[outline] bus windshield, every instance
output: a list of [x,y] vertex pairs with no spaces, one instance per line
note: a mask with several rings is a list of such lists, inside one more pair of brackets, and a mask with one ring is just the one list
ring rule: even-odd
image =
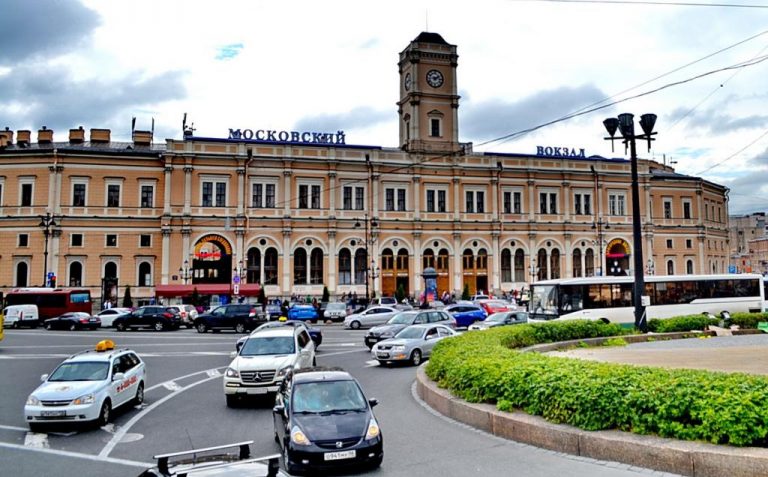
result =
[[538,319],[554,319],[559,317],[557,294],[558,285],[535,285],[533,289],[529,307],[530,313]]

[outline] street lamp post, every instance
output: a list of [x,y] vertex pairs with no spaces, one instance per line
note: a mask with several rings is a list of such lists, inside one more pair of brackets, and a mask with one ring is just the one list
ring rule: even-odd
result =
[[379,269],[376,265],[374,260],[371,259],[369,253],[369,244],[372,245],[374,240],[372,236],[373,232],[373,228],[377,227],[378,223],[375,219],[369,217],[367,213],[364,216],[364,225],[359,220],[355,223],[354,227],[357,228],[364,226],[364,238],[365,260],[365,283],[366,301],[370,301],[369,286],[369,279],[372,275],[374,279],[378,277]]
[[649,151],[652,140],[652,136],[656,134],[653,130],[657,116],[653,114],[645,114],[641,116],[640,123],[643,133],[636,135],[634,131],[634,116],[629,113],[624,113],[615,118],[606,118],[603,123],[610,137],[604,139],[614,142],[615,134],[618,128],[622,136],[625,149],[629,146],[630,151],[632,183],[633,241],[634,272],[635,276],[633,296],[635,312],[635,326],[643,332],[647,331],[647,323],[642,299],[644,288],[644,280],[643,273],[645,264],[643,258],[641,228],[640,203],[638,181],[636,139],[643,139],[647,141]]
[[182,267],[179,268],[179,276],[180,278],[183,282],[183,284],[186,284],[188,280],[192,279],[192,272],[189,268],[189,261],[185,260]]
[[597,236],[596,240],[591,241],[598,247],[598,253],[597,257],[598,263],[596,276],[603,276],[603,260],[605,253],[604,249],[606,242],[604,239],[604,230],[609,230],[611,225],[601,219],[603,218],[598,218],[598,220],[592,224],[592,229],[596,230]]
[[44,260],[43,279],[42,283],[44,287],[47,285],[48,275],[48,241],[51,232],[49,228],[57,226],[53,217],[50,212],[46,212],[46,214],[40,216],[41,222],[40,220],[39,226],[43,229],[44,237]]

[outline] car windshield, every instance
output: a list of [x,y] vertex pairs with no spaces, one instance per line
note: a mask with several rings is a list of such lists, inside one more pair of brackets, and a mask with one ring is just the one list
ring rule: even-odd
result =
[[250,337],[245,343],[240,353],[241,356],[278,355],[283,354],[291,354],[295,352],[295,345],[293,335],[289,336],[265,337]]
[[327,311],[337,311],[341,310],[342,311],[346,310],[346,305],[343,303],[329,303],[326,308]]
[[423,328],[412,327],[408,327],[400,331],[395,337],[401,339],[420,339],[424,332]]
[[325,381],[301,383],[296,384],[293,389],[293,404],[295,413],[315,413],[355,411],[365,411],[367,407],[366,401],[356,382],[351,380]]
[[501,312],[503,313],[495,313],[489,316],[485,321],[488,322],[504,322],[506,318],[507,314],[506,312]]
[[403,312],[405,313],[400,313],[396,315],[388,321],[388,324],[412,324],[414,320],[417,313],[409,312]]
[[105,362],[67,362],[60,365],[51,375],[47,381],[63,382],[61,381],[101,381],[107,379],[109,368],[109,363]]

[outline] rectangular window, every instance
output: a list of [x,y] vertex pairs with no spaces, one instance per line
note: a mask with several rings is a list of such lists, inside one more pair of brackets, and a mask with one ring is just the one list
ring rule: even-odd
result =
[[73,191],[72,206],[77,207],[84,207],[86,198],[86,184],[81,183],[73,184]]
[[385,190],[385,210],[388,211],[394,211],[394,198],[395,190],[390,188],[389,188]]
[[213,182],[203,182],[202,201],[202,206],[209,207],[213,205]]
[[154,187],[151,185],[141,185],[141,198],[140,196],[141,205],[140,203],[141,208],[153,208],[154,204]]
[[583,197],[583,214],[586,215],[591,215],[591,194],[584,194]]
[[466,194],[466,213],[474,213],[474,195],[472,191],[466,191],[465,196]]
[[263,208],[263,184],[252,184],[252,208]]
[[353,187],[349,186],[345,186],[343,189],[343,201],[342,208],[345,210],[352,210],[352,197]]
[[427,190],[427,197],[426,195],[427,203],[427,212],[435,212],[435,191],[433,190]]
[[22,183],[21,185],[21,189],[20,206],[32,206],[33,184],[29,183]]
[[147,234],[141,234],[140,237],[140,247],[150,247],[151,245],[151,235]]
[[673,240],[671,239],[667,239],[666,242],[666,248],[668,249],[672,249],[673,247]]
[[476,207],[477,213],[484,213],[484,192],[482,191],[477,191],[475,192],[476,202]]
[[265,207],[270,208],[275,208],[275,184],[266,184],[265,201]]
[[18,237],[18,247],[27,247],[28,245],[29,234],[19,234]]
[[83,235],[78,233],[74,233],[70,235],[70,245],[73,247],[82,247],[83,245]]
[[582,194],[575,194],[574,197],[574,214],[577,215],[582,215]]
[[397,210],[400,211],[405,211],[406,209],[406,190],[404,189],[398,189],[397,192]]
[[609,206],[609,215],[618,216],[624,216],[626,207],[625,202],[625,196],[622,194],[609,194],[608,198]]
[[438,119],[432,118],[430,121],[430,136],[433,137],[440,137],[440,120]]
[[216,206],[221,207],[225,206],[226,202],[226,184],[222,182],[216,182]]
[[115,234],[107,234],[106,237],[106,246],[109,247],[117,247],[117,235]]
[[446,191],[442,190],[438,190],[438,199],[437,208],[438,212],[446,212]]
[[222,207],[226,206],[226,194],[227,184],[223,181],[204,181],[202,184],[203,188],[202,193],[202,205],[205,207]]
[[549,193],[545,192],[541,192],[539,201],[540,203],[540,214],[557,214],[557,193],[553,192]]
[[521,214],[522,212],[522,193],[520,192],[514,192],[513,195],[513,213],[517,214]]
[[107,207],[120,207],[120,186],[117,184],[109,184],[107,187]]
[[356,187],[355,190],[355,209],[358,210],[364,210],[364,201],[365,191],[364,187]]
[[683,201],[683,218],[686,219],[691,219],[691,202],[687,201]]
[[549,194],[550,204],[550,214],[557,214],[557,196],[554,192]]
[[672,204],[671,200],[664,200],[663,208],[664,212],[664,219],[671,219],[672,217]]
[[503,213],[508,214],[512,213],[512,193],[510,192],[506,192],[506,190],[503,194]]
[[321,187],[318,185],[311,185],[311,192],[312,193],[311,200],[311,205],[312,209],[320,209],[321,207],[320,203],[321,191]]
[[692,240],[690,239],[686,239],[686,248],[688,249],[692,249]]
[[305,209],[309,208],[309,185],[299,185],[298,208]]

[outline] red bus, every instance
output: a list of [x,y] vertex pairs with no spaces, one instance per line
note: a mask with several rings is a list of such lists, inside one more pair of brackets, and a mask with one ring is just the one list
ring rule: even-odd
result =
[[56,317],[67,312],[81,312],[92,313],[92,307],[90,291],[87,289],[63,289],[41,288],[19,288],[9,291],[5,296],[5,306],[31,304],[37,305],[40,320]]

